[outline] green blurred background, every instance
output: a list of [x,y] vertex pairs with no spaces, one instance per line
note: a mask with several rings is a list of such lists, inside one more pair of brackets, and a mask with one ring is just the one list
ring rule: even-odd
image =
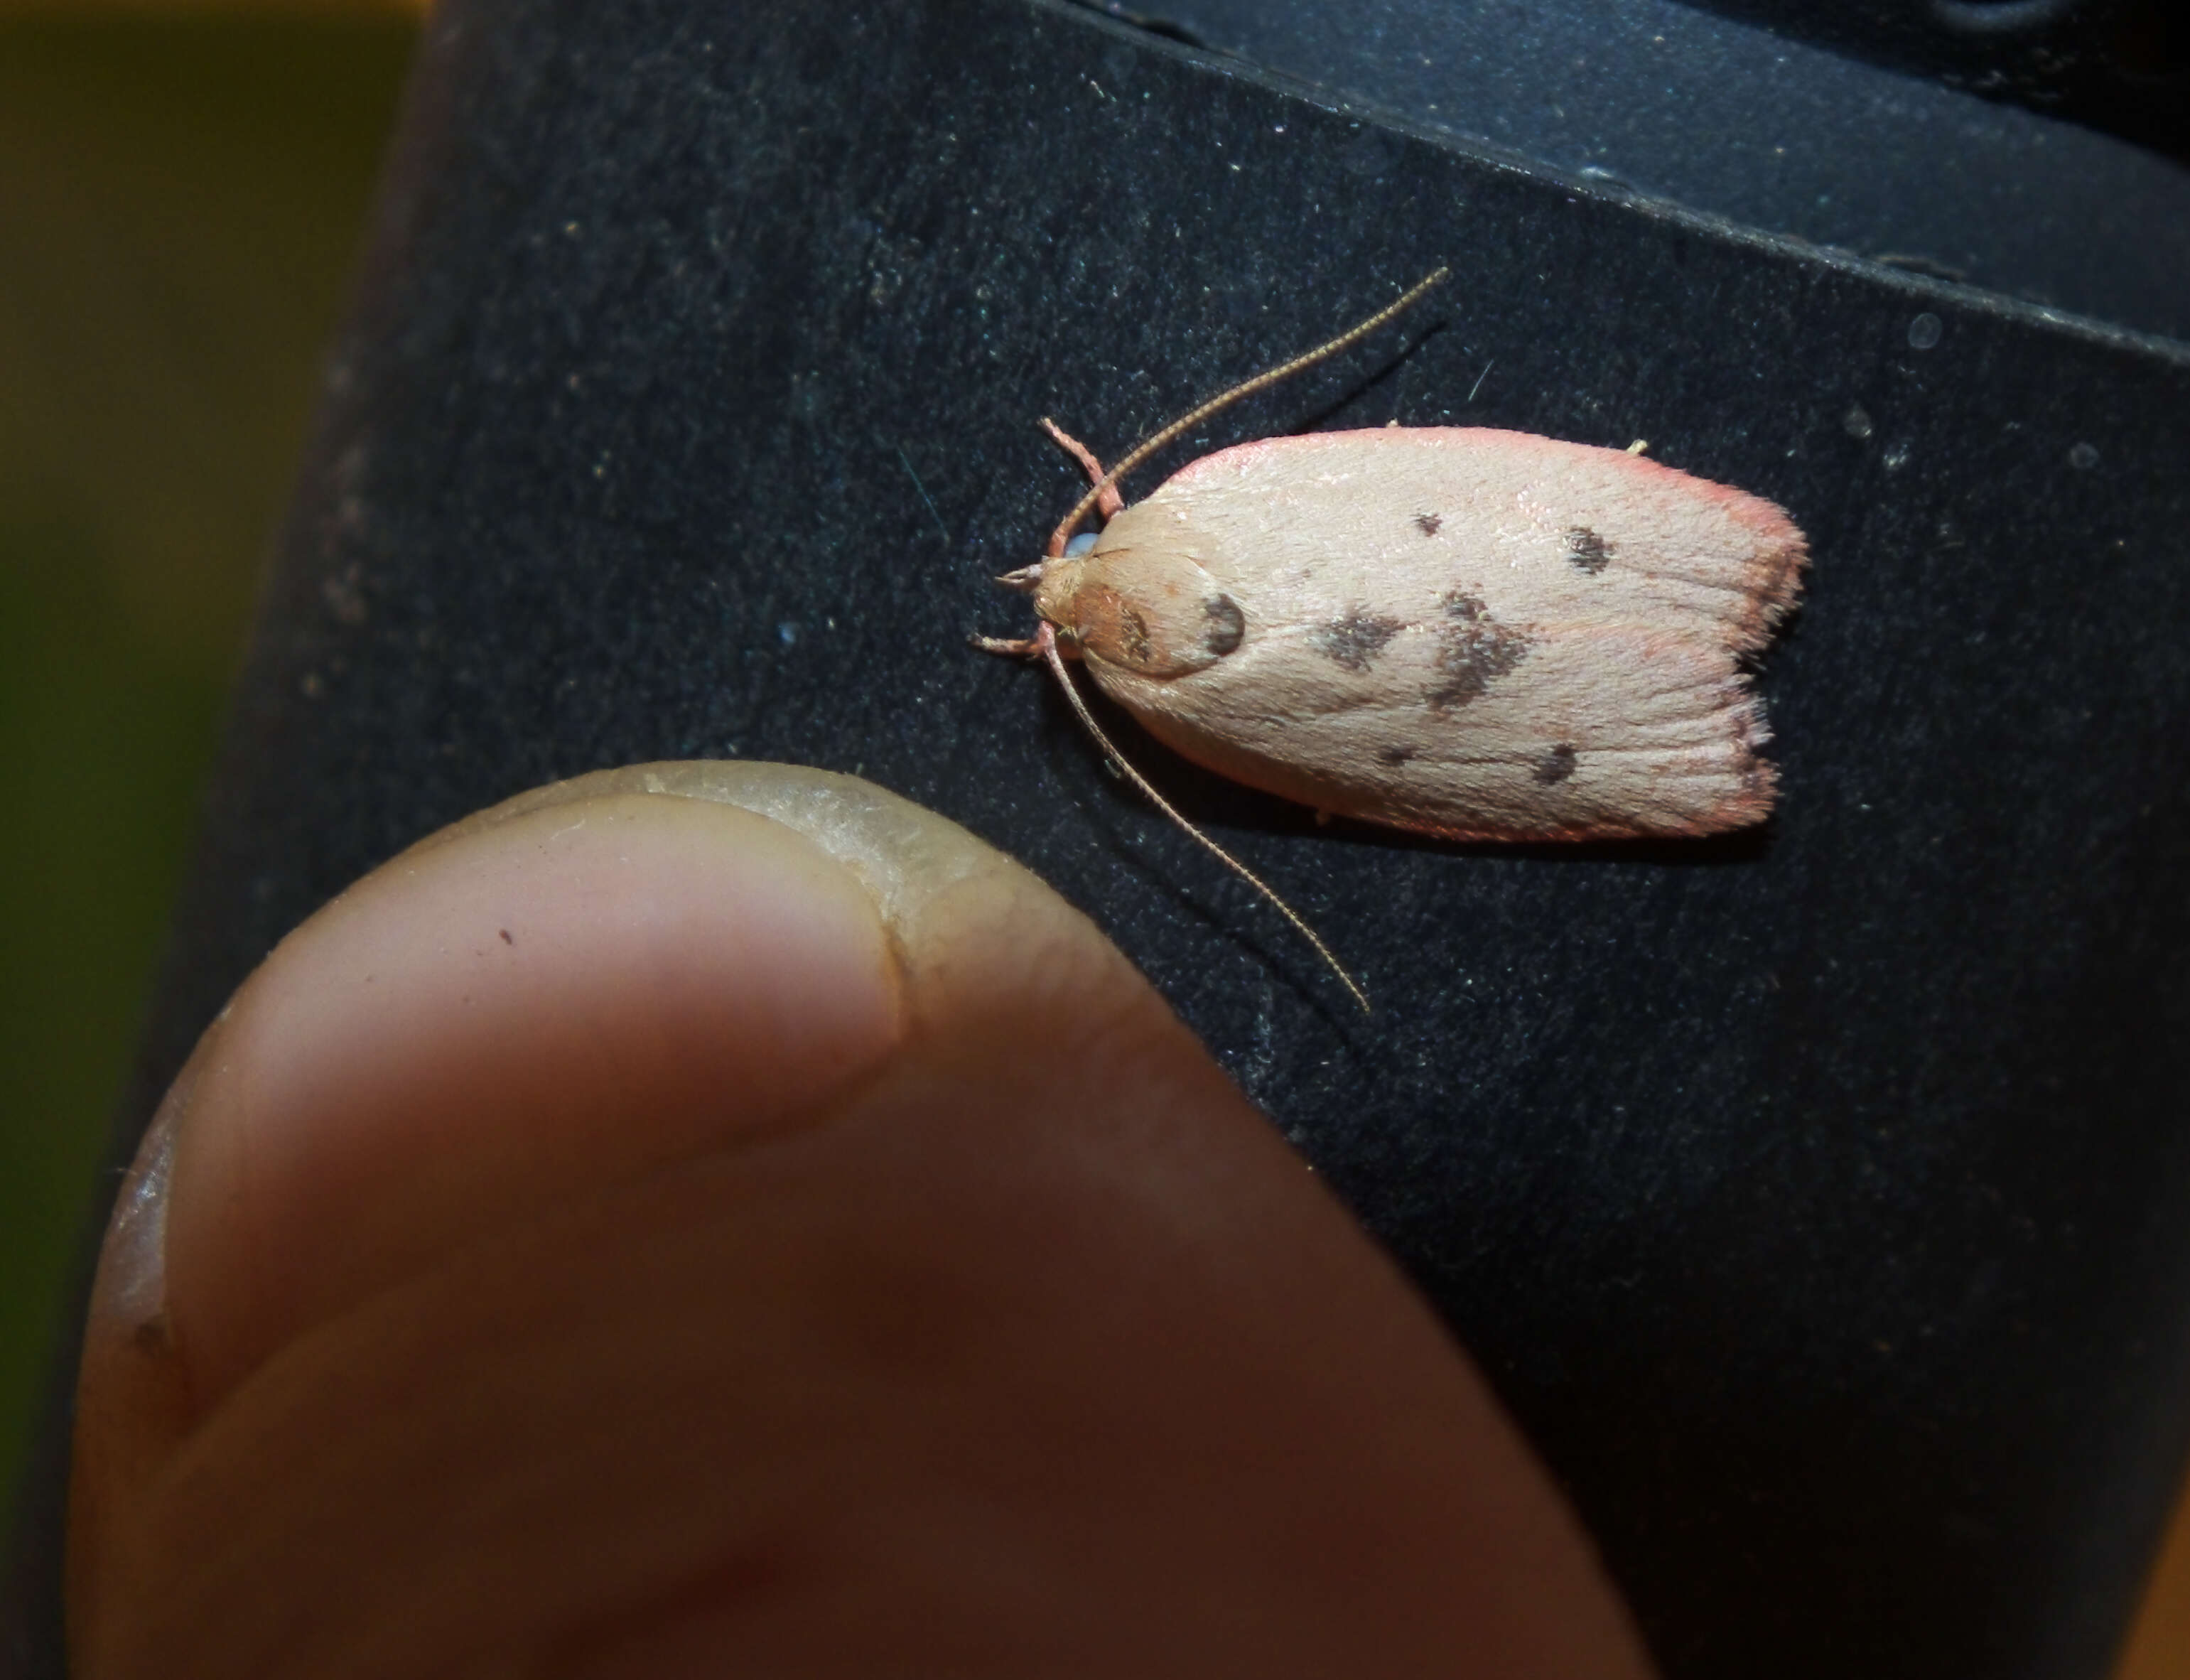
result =
[[[0,838],[0,1490],[12,1491],[48,1379],[60,1314],[83,1258],[91,1196],[248,623],[257,577],[301,452],[323,349],[338,319],[418,20],[405,0],[264,0],[236,6],[0,3],[0,756],[17,786]],[[2117,1680],[2190,1677],[2190,1503],[2185,1503],[2144,1620]]]
[[16,787],[0,828],[0,1486],[12,1493],[48,1370],[60,1308],[81,1260],[84,1217],[181,870],[264,557],[302,449],[323,348],[341,311],[374,177],[417,28],[416,16],[394,7],[344,11],[0,12],[0,755]]

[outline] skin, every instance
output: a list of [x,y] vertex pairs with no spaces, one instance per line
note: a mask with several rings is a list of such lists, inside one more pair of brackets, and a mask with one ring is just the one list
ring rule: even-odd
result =
[[1421,1299],[1110,945],[1034,877],[940,819],[855,781],[777,767],[693,765],[615,771],[513,801],[394,860],[298,928],[245,985],[170,1093],[108,1236],[82,1373],[71,1551],[71,1641],[82,1675],[821,1676],[1424,1675],[1608,1680],[1648,1671],[1629,1620],[1553,1484]]

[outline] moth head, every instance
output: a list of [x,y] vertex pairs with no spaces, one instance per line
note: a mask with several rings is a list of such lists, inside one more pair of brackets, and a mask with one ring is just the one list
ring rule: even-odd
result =
[[[1023,593],[1035,594],[1040,590],[1047,569],[1063,564],[1058,559],[1050,559],[1035,563],[996,576],[993,581],[1003,587]],[[1086,531],[1075,535],[1064,547],[1064,554],[1067,559],[1078,560],[1091,553],[1100,538],[1100,532]]]
[[1059,639],[1089,660],[1145,678],[1174,678],[1206,668],[1235,651],[1245,639],[1247,627],[1243,610],[1198,564],[1182,555],[1120,548],[1046,562],[1035,592],[1035,610],[1057,629]]

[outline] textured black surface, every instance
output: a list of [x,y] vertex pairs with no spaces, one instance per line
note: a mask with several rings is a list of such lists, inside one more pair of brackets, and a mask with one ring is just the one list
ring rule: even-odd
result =
[[[2178,1469],[2190,1405],[2190,1132],[2181,1099],[2190,1070],[2190,355],[1628,203],[1322,107],[1039,0],[702,8],[658,0],[457,0],[440,9],[359,316],[334,361],[326,421],[283,548],[131,1120],[140,1122],[200,1029],[263,951],[327,896],[422,833],[532,783],[627,761],[705,755],[781,758],[860,773],[950,815],[1029,863],[1106,926],[1433,1296],[1569,1486],[1675,1677],[2073,1677],[2101,1672]],[[1778,499],[1809,531],[1817,559],[1806,607],[1764,667],[1786,796],[1769,831],[1710,845],[1569,850],[1438,846],[1336,826],[1201,775],[1120,724],[1141,763],[1319,924],[1377,999],[1366,1021],[1280,924],[1109,777],[1038,671],[968,652],[963,638],[1028,622],[987,577],[1029,559],[1079,483],[1032,423],[1044,412],[1112,451],[1207,393],[1346,324],[1442,261],[1456,282],[1403,331],[1223,418],[1194,448],[1310,425],[1475,422],[1623,446]]]
[[[1673,0],[1608,0],[1521,6],[1487,0],[1163,0],[1161,16],[1194,41],[1297,81],[1533,160],[1760,228],[2145,331],[2190,338],[2190,76],[2178,77],[2174,159],[2041,111],[1977,99],[1911,70],[1875,64]],[[1799,11],[1819,31],[1858,8],[1797,2],[1758,5],[1784,26]],[[1925,0],[1881,0],[1877,10],[1926,11]],[[1982,42],[2012,58],[2018,37],[2002,32]],[[1103,9],[1152,9],[1135,0],[1108,0]]]
[[1989,98],[2045,109],[2183,157],[2190,156],[2190,32],[2178,0],[1691,0],[1728,15],[1750,19],[1875,61],[1942,78]]

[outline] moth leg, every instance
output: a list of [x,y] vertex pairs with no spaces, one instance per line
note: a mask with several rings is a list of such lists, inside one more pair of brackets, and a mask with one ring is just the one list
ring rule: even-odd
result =
[[[1106,473],[1092,453],[1045,417],[1041,423],[1053,439],[1076,457],[1094,482],[1094,487],[1052,532],[1045,552],[1050,559],[1065,557],[1080,524],[1090,510],[1098,508],[1105,522],[1123,507],[1122,497],[1115,485],[1114,475]],[[1092,536],[1085,536],[1081,546],[1092,546]]]
[[1074,712],[1110,766],[1132,784],[1166,817],[1270,903],[1308,942],[1343,984],[1365,1013],[1370,1010],[1366,994],[1308,923],[1267,883],[1186,818],[1122,755],[1099,725],[1070,675],[1053,624],[1045,621],[1030,644],[1048,664]]
[[1051,437],[1075,457],[1087,473],[1092,482],[1101,488],[1097,508],[1104,521],[1114,516],[1123,508],[1122,497],[1114,482],[1106,482],[1108,475],[1097,457],[1083,445],[1058,427],[1052,420],[1046,417],[1040,423]]
[[997,655],[1031,658],[1041,656],[1046,650],[1040,638],[1017,639],[972,636],[968,642],[976,650]]

